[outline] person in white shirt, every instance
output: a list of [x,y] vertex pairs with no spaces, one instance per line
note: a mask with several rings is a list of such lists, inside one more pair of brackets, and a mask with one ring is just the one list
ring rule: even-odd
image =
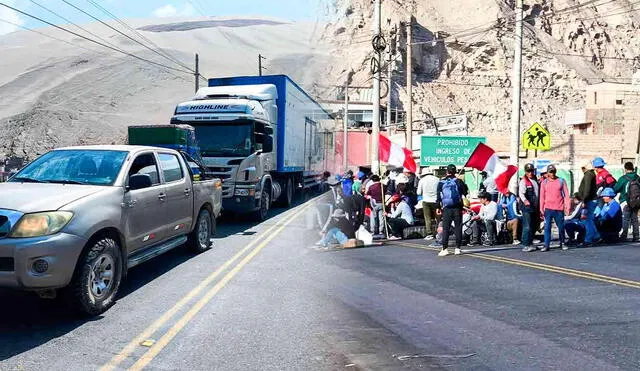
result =
[[481,234],[486,231],[488,234],[488,243],[483,244],[486,246],[492,246],[495,244],[496,236],[496,224],[495,222],[498,210],[497,203],[492,200],[492,196],[487,192],[481,192],[478,196],[482,204],[479,214],[472,218],[473,223],[473,239],[469,246],[480,245]]
[[392,236],[389,238],[394,240],[401,239],[403,234],[403,230],[414,224],[414,219],[412,210],[409,204],[408,196],[394,195],[391,202],[397,203],[395,209],[388,217],[387,221],[391,230]]
[[417,192],[418,196],[423,196],[420,205],[422,209],[424,217],[426,229],[426,236],[425,240],[430,240],[435,238],[437,234],[437,227],[440,218],[437,214],[438,205],[437,202],[437,190],[440,179],[437,178],[429,167],[426,167],[421,170],[421,178],[418,184]]

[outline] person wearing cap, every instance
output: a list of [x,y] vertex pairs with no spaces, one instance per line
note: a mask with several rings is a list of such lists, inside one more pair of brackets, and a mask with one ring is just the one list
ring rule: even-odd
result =
[[614,190],[620,195],[619,200],[622,207],[623,205],[623,224],[621,238],[625,242],[628,238],[628,232],[630,225],[632,228],[632,241],[636,242],[640,240],[640,231],[638,219],[638,213],[640,210],[636,204],[638,200],[629,202],[630,194],[632,198],[636,197],[638,192],[633,189],[637,189],[637,185],[640,181],[640,177],[635,170],[634,164],[630,162],[626,162],[624,165],[625,174],[618,180],[614,188]]
[[386,215],[388,216],[387,221],[391,231],[391,235],[390,239],[393,240],[401,239],[403,235],[403,230],[414,224],[414,219],[412,209],[410,205],[408,196],[398,193],[392,197],[391,203],[395,204],[395,208],[393,212]]
[[361,193],[361,189],[363,181],[366,177],[366,176],[365,172],[359,171],[356,175],[353,182],[352,189],[352,193],[354,194]]
[[443,226],[443,234],[442,249],[437,256],[443,257],[449,255],[448,245],[452,223],[454,227],[456,246],[454,252],[457,255],[461,254],[462,235],[463,199],[468,193],[468,188],[465,183],[456,176],[457,170],[455,165],[451,164],[446,167],[446,176],[438,183],[437,193],[438,213],[441,214]]
[[425,240],[430,240],[435,238],[437,234],[437,228],[433,228],[439,224],[439,218],[436,212],[438,208],[437,199],[437,191],[439,180],[434,174],[430,167],[424,167],[421,171],[421,178],[418,184],[417,194],[422,197],[421,204],[425,222],[426,232],[426,236]]
[[536,169],[533,164],[527,163],[524,168],[525,174],[519,183],[518,193],[522,214],[523,226],[521,243],[522,241],[523,251],[528,252],[537,250],[533,245],[533,238],[536,230],[538,229],[540,216],[539,211],[539,184],[536,178]]
[[613,188],[607,187],[601,193],[601,197],[603,201],[602,206],[598,206],[595,212],[595,220],[602,238],[605,243],[614,243],[619,241],[619,234],[622,227],[622,210],[620,204],[615,200],[616,194]]
[[[582,165],[583,176],[578,191],[577,198],[582,202],[583,216],[581,220],[585,230],[584,244],[592,244],[598,241],[600,238],[594,219],[594,214],[595,210],[598,205],[597,187],[596,172],[591,167],[593,163],[587,162]],[[596,164],[600,164],[598,161]]]
[[330,220],[325,228],[323,228],[322,232],[325,236],[315,245],[325,247],[332,243],[338,243],[343,246],[349,239],[355,238],[355,231],[351,222],[347,218],[347,214],[341,209],[336,209],[332,215]]
[[564,227],[564,216],[570,212],[571,201],[566,181],[563,178],[557,177],[557,168],[553,165],[549,165],[547,169],[548,176],[541,182],[540,191],[540,209],[541,215],[544,215],[545,224],[544,229],[544,245],[541,251],[545,252],[550,249],[551,235],[551,223],[555,222],[559,235],[560,245],[563,250],[569,249],[564,243],[565,234]]

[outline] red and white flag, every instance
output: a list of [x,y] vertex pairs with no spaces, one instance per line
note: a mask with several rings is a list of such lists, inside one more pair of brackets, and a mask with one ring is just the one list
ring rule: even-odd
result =
[[507,194],[509,187],[509,182],[512,177],[517,171],[517,167],[513,165],[505,165],[499,158],[492,148],[482,143],[479,143],[467,162],[465,166],[487,172],[488,176],[494,179],[500,193]]
[[380,161],[399,167],[403,167],[414,173],[417,171],[417,166],[413,158],[412,151],[397,144],[391,142],[390,139],[382,135],[379,135],[379,157]]

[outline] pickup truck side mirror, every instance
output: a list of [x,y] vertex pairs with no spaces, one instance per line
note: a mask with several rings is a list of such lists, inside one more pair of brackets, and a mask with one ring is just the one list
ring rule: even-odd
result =
[[152,186],[152,183],[150,175],[146,174],[136,174],[129,177],[129,180],[127,189],[130,190],[136,190],[141,189],[148,188]]

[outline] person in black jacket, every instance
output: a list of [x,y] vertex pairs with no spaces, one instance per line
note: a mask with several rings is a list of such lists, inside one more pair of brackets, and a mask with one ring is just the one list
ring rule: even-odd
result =
[[442,215],[443,233],[442,249],[438,255],[442,257],[450,254],[448,246],[450,230],[453,224],[456,241],[456,247],[454,253],[457,255],[461,254],[462,236],[463,196],[468,195],[468,187],[464,182],[456,177],[457,170],[455,165],[449,164],[446,170],[447,175],[439,183],[437,189],[437,203],[440,208],[437,212]]
[[598,205],[598,201],[596,179],[596,173],[591,167],[591,163],[587,162],[582,166],[583,178],[580,184],[578,192],[578,199],[583,202],[583,207],[585,210],[584,214],[587,218],[583,220],[586,232],[584,243],[588,245],[592,244],[598,241],[600,238],[598,231],[595,224],[594,215],[595,210]]
[[334,210],[334,212],[325,230],[323,230],[324,236],[316,245],[326,247],[331,243],[336,242],[343,246],[349,239],[355,238],[355,231],[352,222],[347,219],[347,214],[341,209]]

